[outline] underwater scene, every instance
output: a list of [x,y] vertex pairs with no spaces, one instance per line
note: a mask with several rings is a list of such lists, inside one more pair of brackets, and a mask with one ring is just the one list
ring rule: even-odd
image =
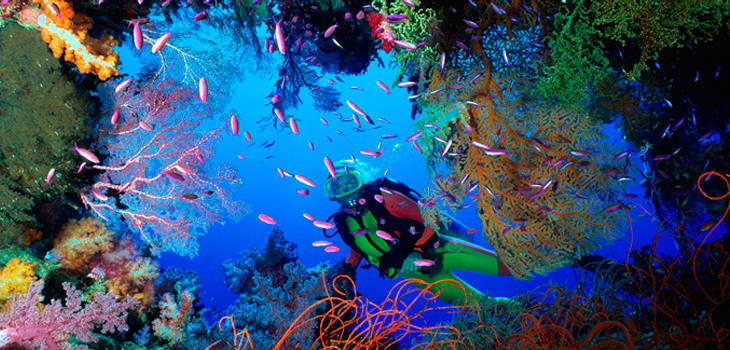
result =
[[729,349],[730,339],[730,119],[730,2],[713,0],[641,1],[623,0],[0,0],[0,349],[258,349],[390,349]]

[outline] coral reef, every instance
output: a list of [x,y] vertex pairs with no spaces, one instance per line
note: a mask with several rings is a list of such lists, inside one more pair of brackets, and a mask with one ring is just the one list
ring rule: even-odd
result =
[[[72,149],[74,140],[81,143],[89,127],[88,122],[93,111],[89,104],[88,93],[78,90],[71,80],[62,75],[61,64],[50,55],[46,46],[34,32],[23,29],[15,23],[8,23],[0,32],[0,82],[0,123],[5,126],[0,130],[0,211],[0,244],[8,245],[26,228],[36,228],[42,218],[34,217],[31,210],[43,203],[56,203],[55,213],[63,213],[66,195],[75,192],[83,179],[73,175],[78,167],[78,156]],[[55,169],[55,174],[47,185],[44,180],[51,169]]]
[[[269,237],[265,251],[254,248],[241,253],[241,259],[234,261],[227,261],[224,265],[224,271],[229,288],[241,296],[226,312],[236,324],[247,328],[251,338],[257,346],[267,348],[273,345],[276,340],[281,338],[289,326],[297,317],[312,316],[314,310],[304,312],[313,303],[326,295],[320,280],[322,274],[326,274],[330,279],[345,270],[342,262],[334,267],[323,263],[315,267],[307,268],[300,262],[294,250],[296,246],[285,239],[281,230],[275,228]],[[301,347],[309,347],[315,337],[316,324],[307,324],[286,336],[287,340],[282,343],[285,348],[293,348],[297,343]]]

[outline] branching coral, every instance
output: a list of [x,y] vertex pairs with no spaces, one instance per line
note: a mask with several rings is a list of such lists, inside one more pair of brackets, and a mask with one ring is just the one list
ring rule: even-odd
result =
[[446,205],[461,205],[460,198],[478,189],[477,204],[486,237],[515,276],[526,279],[533,273],[545,273],[569,263],[574,259],[615,239],[620,222],[614,211],[621,206],[618,196],[622,189],[618,179],[625,176],[626,167],[616,161],[622,157],[601,142],[601,135],[596,132],[597,125],[585,114],[575,110],[568,110],[539,101],[524,100],[519,92],[529,88],[518,76],[498,80],[485,74],[463,88],[461,97],[455,101],[435,99],[458,109],[459,117],[448,124],[447,136],[430,156],[435,162],[446,164],[451,174],[434,179],[440,198]]

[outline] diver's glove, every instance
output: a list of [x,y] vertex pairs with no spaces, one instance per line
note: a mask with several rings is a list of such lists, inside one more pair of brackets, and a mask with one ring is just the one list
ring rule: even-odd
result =
[[417,260],[421,259],[422,257],[421,253],[415,252],[411,252],[405,259],[403,262],[400,272],[402,276],[405,275],[411,274],[417,271],[418,267],[413,263]]

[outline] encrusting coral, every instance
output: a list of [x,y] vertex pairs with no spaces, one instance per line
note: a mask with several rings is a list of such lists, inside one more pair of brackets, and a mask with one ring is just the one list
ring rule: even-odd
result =
[[87,16],[75,13],[69,2],[58,0],[34,0],[44,10],[44,14],[38,17],[38,24],[41,29],[41,35],[53,53],[54,57],[59,58],[63,55],[65,60],[75,64],[81,73],[92,73],[97,75],[102,81],[118,74],[116,66],[119,62],[118,55],[111,47],[118,44],[115,39],[105,34],[98,40],[90,36],[88,32],[93,25],[93,20]]

